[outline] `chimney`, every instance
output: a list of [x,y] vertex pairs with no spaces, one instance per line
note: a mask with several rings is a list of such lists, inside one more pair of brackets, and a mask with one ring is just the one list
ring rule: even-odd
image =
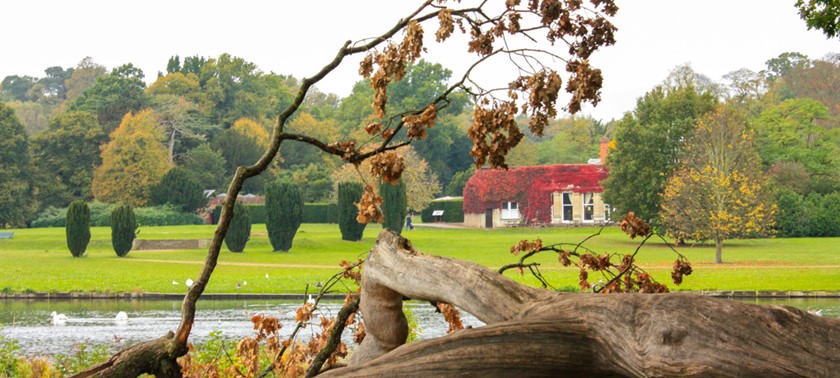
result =
[[608,152],[610,141],[605,135],[601,140],[600,143],[600,150],[599,155],[601,162],[602,165],[606,165]]

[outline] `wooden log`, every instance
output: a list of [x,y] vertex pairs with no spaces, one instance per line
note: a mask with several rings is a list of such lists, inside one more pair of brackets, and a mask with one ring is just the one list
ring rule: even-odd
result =
[[[478,265],[424,254],[414,249],[407,240],[386,230],[381,233],[365,264],[361,310],[369,333],[347,367],[326,372],[325,376],[436,376],[459,375],[497,376],[694,376],[831,377],[840,372],[840,320],[819,317],[788,306],[761,306],[734,301],[687,294],[618,294],[560,293],[526,287]],[[459,331],[443,337],[404,345],[403,323],[399,319],[402,295],[415,299],[448,302],[487,322],[487,326]]]

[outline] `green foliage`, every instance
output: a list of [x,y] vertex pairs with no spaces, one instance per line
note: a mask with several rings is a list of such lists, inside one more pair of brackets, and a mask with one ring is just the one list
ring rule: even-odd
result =
[[[233,129],[227,129],[212,141],[212,147],[222,155],[225,166],[224,177],[232,177],[235,171],[238,166],[249,166],[255,163],[262,156],[264,149],[257,140],[241,133]],[[247,193],[261,193],[267,181],[271,180],[269,170],[262,174],[246,181],[243,185],[243,191]]]
[[129,63],[113,69],[111,73],[96,78],[94,85],[86,90],[68,106],[68,110],[89,112],[97,115],[99,123],[106,135],[116,129],[125,115],[130,112],[136,112],[145,107],[148,101],[145,92],[144,74],[142,70]]
[[48,129],[35,135],[32,140],[32,148],[36,170],[38,191],[38,198],[43,208],[50,206],[64,207],[74,200],[92,201],[91,185],[94,167],[101,165],[100,146],[107,141],[107,137],[101,129],[95,115],[89,113],[76,111],[67,111],[59,114],[49,122]]
[[[145,226],[162,226],[203,224],[204,222],[200,217],[195,214],[182,212],[170,205],[149,207],[134,208],[137,224]],[[65,227],[67,215],[67,208],[47,207],[32,223],[32,228],[53,227]],[[98,227],[110,227],[110,217],[114,205],[107,204],[100,202],[94,202],[89,205],[91,216],[91,226]]]
[[[306,203],[303,207],[302,223],[332,223],[334,224],[338,222],[337,208],[335,203]],[[252,220],[252,224],[265,224],[267,219],[265,205],[261,204],[248,204],[247,206]],[[217,224],[221,211],[221,205],[217,205],[213,211],[212,215],[213,223]]]
[[384,214],[383,228],[389,229],[397,234],[401,233],[407,213],[406,184],[401,178],[396,185],[384,182],[380,183],[379,192],[383,202],[381,206]]
[[474,174],[476,170],[474,166],[470,166],[470,168],[464,171],[458,172],[454,174],[450,182],[446,187],[445,194],[449,196],[463,196],[464,187],[469,179]]
[[0,376],[5,377],[18,377],[24,375],[23,366],[25,360],[19,354],[20,347],[16,340],[7,337],[0,332]]
[[250,239],[251,227],[252,224],[247,207],[237,202],[233,207],[234,214],[224,240],[226,247],[232,252],[243,252],[245,246]]
[[23,126],[12,109],[0,102],[0,228],[24,226],[35,214],[35,205],[32,195],[32,172],[28,136]]
[[197,178],[189,171],[183,168],[178,167],[174,167],[167,172],[156,186],[152,188],[151,194],[151,198],[154,204],[159,205],[170,204],[182,211],[187,212],[194,212],[198,209],[204,207],[207,203],[207,199],[203,194],[203,189]]
[[436,218],[432,215],[434,210],[442,210],[444,211],[442,219],[443,222],[450,222],[461,223],[464,221],[463,202],[463,198],[457,198],[459,199],[441,200],[436,200],[431,202],[430,206],[423,210],[421,214],[421,218],[423,222],[434,222]]
[[840,33],[840,4],[833,0],[797,0],[796,4],[801,18],[807,22],[808,29],[820,29],[827,37],[832,38],[837,37]]
[[342,240],[355,241],[361,241],[366,224],[360,223],[356,220],[358,210],[354,204],[360,201],[364,187],[361,183],[349,182],[343,182],[338,184],[338,224],[342,236]]
[[303,209],[303,223],[331,223],[333,224],[338,223],[338,208],[336,203],[305,203]]
[[117,256],[124,257],[128,254],[132,247],[133,242],[136,236],[137,226],[136,218],[132,207],[128,205],[120,205],[113,209],[110,220],[111,226],[111,235],[112,245]]
[[789,189],[782,189],[777,191],[776,196],[776,203],[778,207],[778,216],[775,228],[778,236],[783,237],[798,237],[810,235],[810,220],[811,214],[807,211],[803,197],[799,194]]
[[83,201],[74,201],[69,207],[67,212],[66,231],[66,238],[67,246],[73,257],[81,257],[85,252],[91,237],[90,228],[90,210],[87,204]]
[[779,210],[779,217],[776,227],[778,235],[788,237],[835,237],[840,236],[840,193],[836,192],[824,195],[814,193],[804,196],[783,188],[777,192],[776,199]]
[[73,354],[69,355],[60,354],[55,356],[55,369],[63,376],[69,376],[78,373],[104,361],[111,355],[107,347],[103,345],[99,345],[91,347],[84,344],[79,344]]
[[204,143],[186,153],[183,157],[181,163],[182,167],[192,172],[197,178],[203,189],[219,189],[225,186],[227,177],[225,168],[226,161],[222,154],[212,148],[208,143]]
[[289,251],[292,246],[293,240],[302,221],[303,199],[300,191],[296,185],[286,182],[277,181],[271,184],[266,189],[265,203],[266,209],[266,226],[269,238],[274,251]]
[[659,224],[658,216],[662,195],[666,181],[676,167],[678,154],[681,150],[684,142],[691,133],[698,118],[713,108],[716,102],[715,96],[709,92],[700,92],[692,85],[669,87],[658,86],[638,100],[636,108],[632,113],[628,113],[619,121],[615,134],[616,148],[610,152],[607,164],[609,171],[609,177],[603,182],[605,202],[610,204],[616,211],[617,215],[633,211],[636,216],[654,224]]

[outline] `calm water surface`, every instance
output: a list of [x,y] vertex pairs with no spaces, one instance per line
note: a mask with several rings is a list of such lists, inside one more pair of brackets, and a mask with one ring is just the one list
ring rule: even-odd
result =
[[[80,343],[91,345],[105,345],[114,351],[137,342],[160,337],[170,330],[175,330],[180,322],[180,301],[147,300],[143,301],[73,300],[60,301],[9,300],[0,302],[0,325],[4,336],[17,340],[23,353],[33,355],[71,354]],[[255,314],[271,315],[280,318],[283,324],[281,335],[288,336],[294,328],[294,311],[301,306],[302,301],[258,300],[199,301],[196,322],[191,335],[191,342],[199,343],[207,339],[212,331],[220,331],[224,338],[236,340],[253,334],[250,318]],[[434,312],[434,308],[426,302],[410,302],[405,303],[418,320],[420,338],[434,338],[445,334],[447,326],[441,315]],[[840,317],[840,298],[810,299],[751,299],[744,302],[766,305],[787,305],[808,310],[821,310],[823,316]],[[327,315],[335,315],[341,306],[341,302],[321,302],[320,311]],[[64,325],[52,325],[50,314],[54,311],[65,314],[68,319]],[[484,324],[468,313],[462,313],[464,326],[478,327]],[[125,311],[130,319],[126,322],[117,322],[114,318],[118,311]],[[308,339],[315,329],[308,329],[298,335],[304,340]],[[351,332],[345,332],[345,342],[350,343]]]

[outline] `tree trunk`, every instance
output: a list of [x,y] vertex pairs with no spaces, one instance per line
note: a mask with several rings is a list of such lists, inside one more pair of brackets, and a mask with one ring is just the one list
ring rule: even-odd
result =
[[715,258],[715,263],[719,264],[722,263],[722,253],[723,241],[721,237],[716,235],[715,240],[716,253]]
[[149,372],[159,378],[182,377],[181,368],[176,359],[187,352],[185,345],[176,340],[173,332],[169,332],[165,337],[141,343],[121,351],[114,355],[106,361],[70,377],[71,378],[100,377],[136,377]]
[[[836,375],[840,368],[840,320],[818,317],[788,306],[767,307],[689,294],[620,294],[560,293],[523,286],[476,264],[423,254],[415,250],[407,240],[383,230],[365,263],[361,307],[368,334],[346,368],[326,372],[323,376],[445,376],[449,375],[506,376],[804,376],[815,377]],[[416,299],[449,302],[474,315],[489,325],[458,331],[446,336],[405,345],[404,320],[401,315],[401,295]]]

